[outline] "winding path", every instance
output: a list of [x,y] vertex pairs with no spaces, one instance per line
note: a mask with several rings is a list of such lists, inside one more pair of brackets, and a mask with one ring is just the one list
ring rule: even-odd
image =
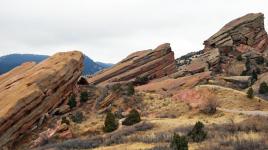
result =
[[224,112],[235,113],[247,115],[258,116],[267,116],[268,118],[268,111],[249,111],[237,110],[233,110],[222,108],[218,108],[216,109]]

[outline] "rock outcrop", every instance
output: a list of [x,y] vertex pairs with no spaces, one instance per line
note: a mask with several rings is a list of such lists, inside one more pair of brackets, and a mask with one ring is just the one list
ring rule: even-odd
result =
[[264,15],[261,13],[251,13],[236,19],[232,21],[227,24],[219,31],[204,42],[205,48],[205,50],[208,50],[212,48],[220,48],[223,50],[236,50],[240,52],[244,52],[249,50],[252,49],[259,52],[262,52],[267,49],[268,43],[268,37],[264,27]]
[[258,57],[262,56],[265,63],[268,52],[268,36],[265,30],[264,25],[264,15],[261,13],[251,13],[239,18],[234,20],[227,24],[219,31],[204,42],[205,47],[204,50],[195,53],[191,53],[182,57],[177,60],[178,72],[174,76],[180,77],[189,74],[193,74],[202,72],[207,71],[211,71],[215,74],[219,74],[223,73],[225,75],[230,76],[251,75],[253,71],[258,72],[265,72],[265,68],[264,63],[255,63],[255,59],[260,60]]
[[159,46],[153,50],[145,50],[136,52],[130,55],[126,58],[112,67],[108,69],[98,73],[89,78],[88,77],[88,82],[92,84],[104,84],[118,82],[135,80],[136,77],[146,77],[150,79],[159,78],[163,77],[164,76],[169,75],[175,72],[176,68],[173,51],[172,51],[169,43],[167,43]]
[[20,66],[1,76],[0,77],[0,107],[1,105],[0,114],[0,147],[9,143],[11,143],[18,137],[29,130],[33,125],[44,114],[51,111],[65,100],[72,91],[78,79],[82,73],[83,67],[83,54],[74,50],[73,52],[58,53],[38,64],[31,63],[27,63]]
[[153,81],[145,85],[143,85],[136,87],[136,90],[144,92],[152,92],[164,95],[175,94],[180,90],[192,88],[199,84],[206,83],[211,77],[211,72],[204,72],[202,73],[198,73],[194,75],[190,75],[183,77],[182,77],[175,79],[171,78],[165,79],[158,81]]

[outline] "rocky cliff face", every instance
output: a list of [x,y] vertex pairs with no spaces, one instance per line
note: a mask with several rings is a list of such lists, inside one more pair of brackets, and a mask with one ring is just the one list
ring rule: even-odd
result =
[[[226,75],[239,76],[243,74],[246,75],[250,75],[254,69],[256,72],[263,72],[265,69],[265,65],[254,62],[258,62],[259,57],[263,57],[265,63],[268,50],[268,36],[265,30],[264,25],[264,15],[261,13],[251,13],[234,20],[225,25],[223,28],[204,42],[205,48],[201,51],[186,58],[184,56],[178,59],[177,60],[178,71],[175,76],[181,76],[189,73],[191,74],[203,72],[207,70],[211,71],[214,73],[223,73]],[[248,62],[248,66],[244,65]],[[247,67],[250,65],[252,67]]]
[[0,147],[10,142],[12,142],[23,133],[30,129],[32,126],[43,114],[48,112],[60,104],[72,91],[75,84],[82,73],[83,65],[83,57],[82,53],[75,51],[71,52],[59,53],[38,64],[30,63],[26,63],[1,76],[0,77],[0,107],[1,105],[0,114]]
[[252,49],[259,52],[264,52],[262,51],[267,50],[268,42],[268,37],[264,27],[264,15],[261,13],[251,13],[236,19],[232,21],[227,24],[219,31],[204,42],[205,48],[205,50],[209,50],[211,48],[221,48],[224,50],[236,50],[240,52],[244,52],[249,50]]
[[155,78],[159,78],[173,73],[176,71],[176,67],[174,58],[174,54],[172,50],[171,49],[170,44],[166,43],[159,46],[153,50],[149,50],[139,51],[132,54],[115,65],[113,67],[98,73],[88,79],[88,82],[94,84],[103,84],[117,82],[134,80],[137,77],[143,77],[145,76],[151,79]]

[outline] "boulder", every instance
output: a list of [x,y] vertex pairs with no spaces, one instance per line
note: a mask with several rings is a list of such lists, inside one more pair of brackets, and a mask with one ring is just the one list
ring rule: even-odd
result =
[[87,79],[90,84],[98,84],[103,85],[109,83],[127,81],[135,80],[136,77],[143,77],[145,76],[151,79],[156,78],[160,78],[164,76],[170,75],[176,71],[176,67],[174,57],[174,52],[172,51],[169,43],[167,43],[159,46],[153,50],[145,50],[136,52],[129,55],[129,56],[110,68],[100,72],[92,76]]
[[1,105],[0,114],[0,147],[8,143],[12,143],[19,136],[31,128],[42,116],[44,114],[51,111],[64,101],[71,93],[79,77],[81,76],[83,67],[83,54],[77,51],[58,53],[39,63],[40,64],[27,63],[20,66],[1,76],[0,77],[0,107]]
[[252,81],[252,77],[250,76],[231,76],[227,77],[223,77],[224,80],[228,82],[230,82],[237,87],[242,88],[246,88],[250,86]]

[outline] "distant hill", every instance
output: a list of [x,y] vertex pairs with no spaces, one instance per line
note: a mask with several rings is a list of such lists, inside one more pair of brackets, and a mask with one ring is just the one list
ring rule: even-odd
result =
[[94,62],[101,66],[105,68],[108,68],[113,66],[115,64],[108,63],[98,62]]
[[[25,62],[32,61],[39,63],[49,57],[50,56],[44,55],[25,54],[9,54],[11,55],[7,55],[0,57],[0,75],[9,71],[17,66],[18,66]],[[83,73],[84,75],[93,74],[98,71],[102,70],[102,69],[110,67],[113,64],[108,64],[99,62],[95,62],[87,56],[85,56],[84,63],[84,71]]]

